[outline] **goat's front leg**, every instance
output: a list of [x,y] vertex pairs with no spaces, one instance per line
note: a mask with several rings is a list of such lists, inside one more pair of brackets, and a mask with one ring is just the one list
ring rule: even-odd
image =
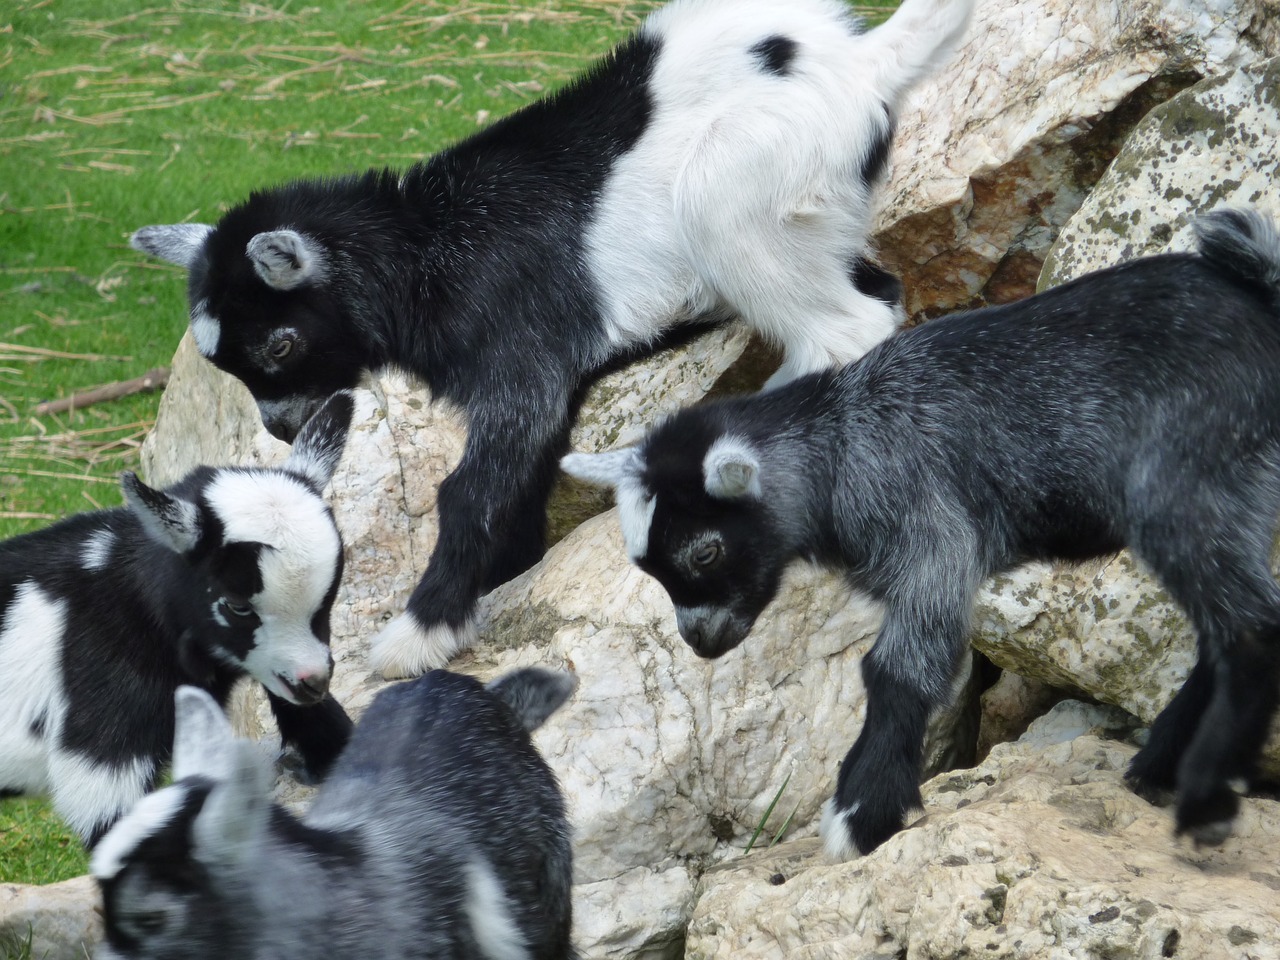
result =
[[307,705],[292,704],[267,690],[267,696],[280,733],[283,746],[295,746],[303,760],[305,779],[315,783],[324,778],[350,738],[353,724],[341,705],[329,694],[315,704]]
[[497,585],[496,574],[507,575],[527,568],[542,556],[546,501],[568,433],[567,389],[554,399],[522,397],[521,402],[472,410],[466,449],[459,465],[441,484],[438,497],[439,536],[425,572],[409,600],[406,611],[374,638],[369,657],[372,668],[387,678],[414,676],[444,664],[473,641],[475,604],[483,592]]
[[843,860],[870,852],[902,828],[907,813],[922,806],[919,786],[925,729],[933,711],[950,701],[955,671],[965,647],[969,597],[957,595],[953,602],[939,606],[935,596],[931,614],[915,604],[890,603],[878,639],[862,664],[868,706],[862,731],[842,764],[834,797],[826,805],[821,826],[824,847],[830,857]]

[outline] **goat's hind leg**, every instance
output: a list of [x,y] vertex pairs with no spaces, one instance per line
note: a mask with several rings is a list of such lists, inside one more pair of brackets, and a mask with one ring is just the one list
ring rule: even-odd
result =
[[[1269,518],[1275,514],[1243,496],[1234,498],[1220,488],[1215,503],[1193,518],[1184,511],[1172,521],[1146,530],[1134,547],[1188,614],[1197,631],[1198,659],[1182,689],[1154,722],[1149,742],[1135,757],[1128,776],[1140,794],[1155,796],[1175,782],[1177,790],[1176,831],[1189,834],[1199,843],[1220,843],[1228,834],[1239,805],[1238,795],[1252,782],[1280,692],[1280,591],[1267,566],[1272,534]],[[1240,506],[1235,512],[1223,507],[1233,503]]]
[[1256,777],[1258,760],[1280,697],[1280,619],[1262,626],[1245,628],[1229,639],[1216,654],[1213,664],[1213,691],[1197,731],[1178,767],[1177,833],[1189,833],[1198,844],[1219,844],[1228,836],[1239,807],[1239,794],[1244,793]]
[[1147,742],[1134,757],[1126,773],[1126,779],[1134,792],[1153,804],[1164,805],[1172,802],[1176,788],[1178,766],[1194,737],[1213,693],[1214,670],[1201,642],[1197,660],[1191,672],[1173,699],[1158,715],[1151,727]]

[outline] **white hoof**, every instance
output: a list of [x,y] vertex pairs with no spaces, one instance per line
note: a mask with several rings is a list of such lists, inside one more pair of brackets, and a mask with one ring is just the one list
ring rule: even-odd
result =
[[470,623],[456,631],[441,623],[428,628],[422,628],[412,614],[405,613],[396,617],[372,639],[369,656],[370,667],[386,679],[416,677],[432,669],[443,667],[458,653],[472,644],[476,634],[474,625]]
[[833,797],[824,803],[819,832],[825,853],[831,860],[843,862],[860,857],[861,853],[851,839],[850,832],[846,821],[858,808],[857,804],[848,811],[836,812]]

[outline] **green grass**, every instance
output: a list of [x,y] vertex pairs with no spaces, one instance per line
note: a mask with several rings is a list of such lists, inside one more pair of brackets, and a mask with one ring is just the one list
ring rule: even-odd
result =
[[[117,473],[137,465],[140,444],[155,416],[158,396],[145,394],[61,416],[35,416],[36,403],[167,365],[186,325],[185,276],[176,268],[149,261],[127,248],[127,236],[141,224],[212,220],[255,188],[301,177],[342,173],[371,166],[407,166],[562,83],[634,27],[657,0],[356,0],[319,6],[276,0],[264,3],[219,0],[161,0],[133,10],[115,0],[20,0],[0,11],[0,538],[35,529],[70,513],[118,504]],[[51,882],[85,872],[83,853],[41,801],[0,801],[0,881]],[[862,11],[872,19],[896,0],[878,0]]]
[[170,0],[126,14],[111,0],[19,0],[0,38],[0,193],[0,537],[36,527],[67,513],[120,502],[114,477],[133,462],[158,400],[145,395],[62,417],[32,417],[35,403],[167,364],[186,323],[182,271],[151,262],[127,248],[127,235],[140,224],[214,219],[254,188],[298,177],[339,173],[376,165],[406,166],[566,80],[633,26],[654,3],[594,0],[457,3],[363,0],[323,6]]
[[0,881],[22,883],[50,883],[79,876],[87,872],[87,858],[78,836],[66,828],[49,812],[47,802],[36,798],[12,798],[4,801],[0,814]]

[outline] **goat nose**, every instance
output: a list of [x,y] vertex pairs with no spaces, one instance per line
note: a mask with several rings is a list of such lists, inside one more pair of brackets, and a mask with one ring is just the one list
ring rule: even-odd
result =
[[327,670],[313,673],[300,672],[292,678],[279,677],[287,686],[297,702],[303,704],[315,703],[324,697],[328,690],[330,674]]
[[689,645],[696,651],[700,651],[705,641],[705,634],[701,625],[691,625],[682,632],[682,635],[688,645]]
[[288,423],[273,419],[269,421],[264,421],[264,425],[270,434],[277,439],[287,443],[292,444],[298,432],[298,428]]
[[319,697],[324,695],[328,691],[330,677],[330,673],[326,671],[323,673],[319,673],[312,675],[299,675],[298,682],[300,686]]

